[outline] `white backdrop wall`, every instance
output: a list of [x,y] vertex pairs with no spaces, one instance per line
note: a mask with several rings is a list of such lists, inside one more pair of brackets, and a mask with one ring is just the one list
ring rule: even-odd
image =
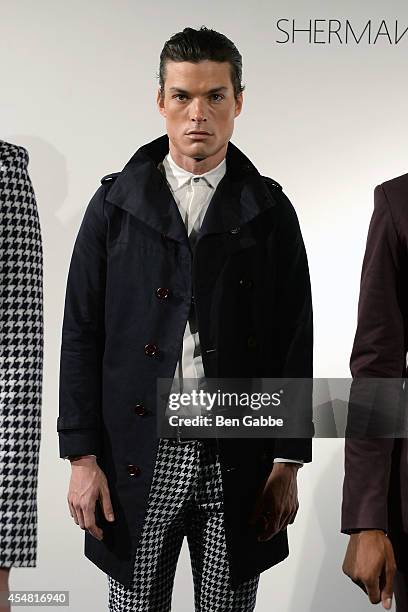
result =
[[[357,33],[370,20],[375,35],[383,19],[392,30],[397,19],[401,34],[408,25],[408,6],[404,0],[354,2],[350,0],[234,1],[195,3],[182,1],[146,3],[127,0],[70,0],[19,0],[12,2],[0,1],[0,138],[25,146],[31,156],[29,169],[37,197],[44,243],[45,269],[45,352],[42,438],[40,463],[38,568],[11,570],[12,589],[69,589],[72,612],[107,610],[107,577],[83,556],[83,533],[71,520],[66,501],[70,464],[59,459],[56,429],[60,339],[66,278],[73,245],[85,207],[104,174],[120,170],[138,147],[164,133],[164,121],[155,107],[159,53],[168,37],[187,26],[215,28],[233,39],[243,56],[244,105],[232,138],[263,173],[279,181],[297,209],[309,258],[315,314],[315,377],[346,377],[356,321],[359,279],[375,184],[408,171],[406,104],[408,97],[407,61],[408,33],[395,45],[382,35],[375,41],[327,41],[328,19],[349,20]],[[343,455],[343,440],[317,440],[314,445],[314,462],[300,470],[300,508],[295,525],[289,528],[291,555],[285,562],[261,575],[256,612],[371,610],[362,593],[340,573],[347,537],[339,534]],[[176,612],[192,612],[192,579],[187,549],[184,545],[178,567],[173,600]],[[276,28],[278,19],[294,20],[297,28],[307,28],[310,19],[319,19],[316,43],[309,44],[308,33],[296,34],[295,43],[277,44],[286,37]]]

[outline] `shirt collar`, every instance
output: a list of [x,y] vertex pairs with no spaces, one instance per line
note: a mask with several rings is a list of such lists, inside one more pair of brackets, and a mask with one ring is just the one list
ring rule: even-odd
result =
[[209,185],[211,187],[215,189],[226,172],[226,161],[225,157],[216,167],[203,174],[194,174],[177,165],[169,151],[162,162],[165,172],[167,181],[168,181],[173,192],[179,190],[195,177],[204,178]]

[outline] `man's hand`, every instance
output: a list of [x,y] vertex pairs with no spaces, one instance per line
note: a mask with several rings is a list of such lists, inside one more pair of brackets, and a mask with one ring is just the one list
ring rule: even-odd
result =
[[95,505],[97,500],[100,500],[103,512],[106,519],[111,522],[115,520],[106,477],[98,465],[94,456],[83,456],[71,460],[72,471],[67,499],[71,515],[77,525],[86,530],[98,540],[102,540],[103,536],[103,531],[96,525],[95,518]]
[[297,471],[301,465],[293,463],[275,463],[271,473],[259,494],[255,504],[255,508],[249,523],[256,527],[259,541],[265,541],[270,539],[289,524],[293,523],[299,506],[297,494]]
[[381,602],[386,610],[391,608],[393,592],[393,583],[396,567],[392,544],[384,532],[380,530],[365,530],[351,535],[342,567],[344,573],[348,576],[366,592],[371,603],[376,604]]

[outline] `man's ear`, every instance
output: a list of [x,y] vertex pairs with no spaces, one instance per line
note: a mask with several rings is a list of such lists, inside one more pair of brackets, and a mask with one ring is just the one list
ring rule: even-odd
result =
[[161,92],[160,88],[158,88],[157,95],[156,99],[157,107],[160,113],[163,117],[166,117],[166,111],[164,105],[164,97],[163,100],[161,96]]
[[236,98],[235,107],[235,117],[236,117],[241,113],[243,102],[243,92],[240,92]]

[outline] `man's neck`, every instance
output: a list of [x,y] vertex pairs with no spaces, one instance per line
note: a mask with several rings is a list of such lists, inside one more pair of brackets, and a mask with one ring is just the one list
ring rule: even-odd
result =
[[174,162],[180,167],[193,174],[198,175],[206,173],[219,165],[226,155],[227,148],[227,144],[219,151],[215,154],[205,158],[192,158],[184,155],[174,148],[170,140],[169,142],[169,152]]

